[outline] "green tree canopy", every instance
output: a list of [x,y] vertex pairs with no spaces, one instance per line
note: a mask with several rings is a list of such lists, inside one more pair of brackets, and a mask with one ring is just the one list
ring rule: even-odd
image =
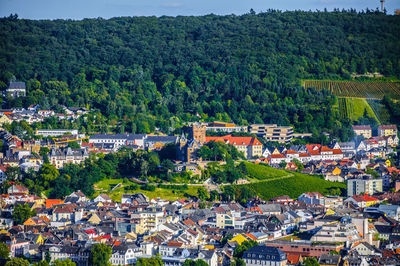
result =
[[92,248],[90,254],[89,261],[90,265],[95,266],[102,266],[111,265],[110,260],[112,253],[112,248],[109,246],[105,244],[94,244]]
[[13,212],[13,219],[15,223],[20,225],[22,224],[29,218],[36,215],[36,212],[30,208],[28,204],[24,203],[26,204],[19,204],[15,205]]

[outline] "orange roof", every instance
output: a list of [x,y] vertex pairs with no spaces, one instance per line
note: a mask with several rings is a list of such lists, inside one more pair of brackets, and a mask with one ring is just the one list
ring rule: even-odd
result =
[[296,254],[287,254],[287,259],[290,264],[295,265],[299,264],[300,259],[300,255],[298,254],[294,255]]
[[297,154],[297,152],[293,150],[288,150],[287,149],[286,154]]
[[179,242],[172,240],[166,244],[168,245],[166,246],[171,247],[180,247],[184,244]]
[[220,141],[234,145],[243,145],[247,146],[262,145],[260,141],[255,137],[234,137],[230,135],[225,135],[227,136],[217,137],[206,137],[206,142],[215,141]]
[[270,158],[286,158],[285,155],[281,154],[272,154],[271,153]]
[[46,200],[45,204],[46,208],[50,208],[55,205],[65,204],[64,203],[64,201],[60,199],[46,199]]
[[253,235],[249,233],[245,234],[246,236],[253,240],[257,240],[257,238]]

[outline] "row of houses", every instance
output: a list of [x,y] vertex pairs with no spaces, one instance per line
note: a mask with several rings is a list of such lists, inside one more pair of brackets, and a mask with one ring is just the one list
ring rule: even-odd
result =
[[[245,207],[235,202],[214,202],[209,209],[200,209],[198,200],[184,199],[169,201],[158,198],[151,199],[140,193],[123,195],[120,202],[115,202],[103,193],[90,199],[80,191],[74,192],[62,199],[46,199],[30,195],[27,189],[18,185],[12,185],[5,194],[0,195],[1,208],[0,219],[0,240],[10,247],[10,257],[26,257],[33,261],[39,261],[49,255],[50,261],[70,259],[78,265],[87,265],[93,243],[103,243],[110,246],[113,251],[109,262],[113,265],[126,265],[133,264],[141,257],[149,258],[159,253],[164,265],[181,265],[188,259],[194,260],[202,259],[209,265],[230,265],[236,248],[245,241],[255,240],[259,244],[244,253],[243,258],[248,265],[297,265],[309,257],[315,257],[320,262],[358,262],[351,265],[366,265],[385,260],[385,253],[396,265],[399,261],[395,250],[400,247],[398,243],[400,228],[399,222],[400,210],[398,193],[375,196],[363,195],[356,195],[346,198],[335,196],[324,196],[318,192],[307,192],[294,199],[284,195],[265,201],[259,198],[249,199]],[[37,214],[20,224],[16,224],[12,218],[13,209],[19,204],[27,204]],[[294,237],[290,234],[296,231],[303,232]]]

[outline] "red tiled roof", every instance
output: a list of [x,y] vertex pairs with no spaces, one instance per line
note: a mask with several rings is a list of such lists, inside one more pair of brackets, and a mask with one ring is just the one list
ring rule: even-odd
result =
[[93,229],[86,229],[88,230],[83,230],[88,234],[94,234],[97,232]]
[[367,201],[378,201],[378,199],[374,197],[367,195],[353,195],[352,198],[358,202]]
[[193,220],[189,219],[187,219],[183,221],[184,224],[188,226],[194,226],[196,224]]
[[262,145],[260,141],[255,137],[234,137],[230,135],[225,135],[227,136],[217,137],[206,137],[206,142],[215,141],[220,141],[234,145],[243,145],[247,146]]

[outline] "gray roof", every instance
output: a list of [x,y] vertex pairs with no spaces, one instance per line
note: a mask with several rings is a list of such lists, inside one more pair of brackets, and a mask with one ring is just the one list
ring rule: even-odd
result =
[[25,82],[10,82],[10,84],[8,88],[8,89],[12,89],[25,90],[26,88]]
[[92,136],[91,135],[90,139],[127,139],[128,135],[126,134],[96,134]]
[[286,260],[286,254],[278,249],[277,247],[271,247],[263,245],[258,245],[260,246],[255,246],[244,252],[243,257],[243,259],[253,259],[265,261],[281,261]]
[[176,143],[178,138],[177,136],[149,136],[146,138],[146,142],[155,142],[172,143]]

